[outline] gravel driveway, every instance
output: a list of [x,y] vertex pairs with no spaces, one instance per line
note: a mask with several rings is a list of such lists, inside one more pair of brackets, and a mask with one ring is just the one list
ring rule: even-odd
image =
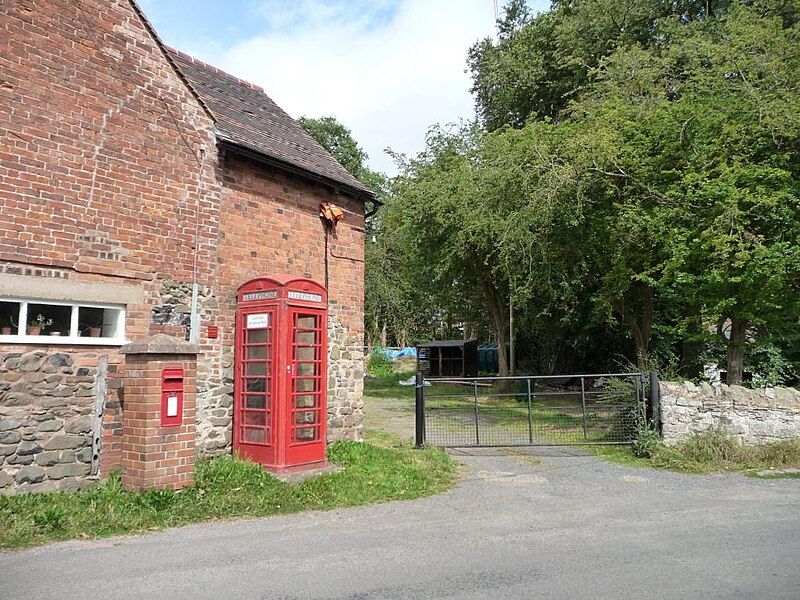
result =
[[89,542],[68,542],[16,553],[0,554],[0,598],[204,598],[227,599],[349,598],[356,599],[442,598],[691,599],[797,599],[800,595],[800,480],[759,480],[737,476],[691,476],[620,466],[568,451],[553,450],[539,460],[488,453],[458,457],[467,465],[461,483],[447,494],[423,500],[238,522],[206,524],[141,536]]

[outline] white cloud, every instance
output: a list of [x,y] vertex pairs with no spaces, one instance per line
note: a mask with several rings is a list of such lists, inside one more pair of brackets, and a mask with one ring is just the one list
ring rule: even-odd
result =
[[[322,2],[318,0],[283,1],[263,5],[270,25],[267,31],[224,50],[201,52],[201,57],[241,77],[263,86],[273,99],[293,116],[334,116],[351,128],[355,137],[369,154],[372,168],[394,172],[392,161],[382,150],[387,147],[412,155],[423,148],[425,132],[432,124],[473,117],[473,103],[469,93],[470,77],[465,73],[467,49],[478,39],[492,34],[494,21],[493,1],[489,0],[404,0],[398,2]],[[360,13],[353,10],[354,5],[363,8]]]

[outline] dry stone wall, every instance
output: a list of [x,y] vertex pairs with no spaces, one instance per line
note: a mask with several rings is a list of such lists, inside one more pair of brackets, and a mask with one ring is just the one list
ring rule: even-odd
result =
[[0,354],[0,493],[19,492],[38,492],[71,489],[90,478],[97,467],[98,449],[93,447],[93,432],[98,430],[93,411],[97,390],[97,369],[76,364],[69,353],[36,350],[27,352],[11,352]]
[[754,445],[800,438],[800,391],[790,388],[749,389],[738,386],[716,385],[686,383],[662,382],[660,386],[662,430],[664,443],[672,445],[679,443],[698,433],[720,431],[737,439],[745,444]]

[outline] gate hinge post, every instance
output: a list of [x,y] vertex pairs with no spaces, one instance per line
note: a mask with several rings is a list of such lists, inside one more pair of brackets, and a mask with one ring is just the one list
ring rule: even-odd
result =
[[657,371],[652,371],[650,374],[649,389],[649,400],[651,415],[651,423],[654,430],[660,433],[661,429],[660,393],[660,383]]
[[422,373],[418,370],[415,377],[415,447],[420,448],[424,446],[425,440],[425,411],[424,388],[424,379]]

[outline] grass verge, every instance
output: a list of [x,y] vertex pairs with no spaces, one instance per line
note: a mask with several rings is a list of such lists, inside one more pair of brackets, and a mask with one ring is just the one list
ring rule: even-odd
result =
[[594,454],[612,461],[632,466],[652,467],[687,473],[738,472],[752,476],[768,478],[791,477],[800,477],[796,472],[780,473],[782,469],[800,469],[800,439],[755,446],[744,446],[735,439],[720,432],[712,432],[695,436],[685,442],[674,446],[654,444],[649,448],[646,456],[641,457],[635,456],[633,447],[625,446],[590,446],[585,448]]
[[365,379],[364,394],[371,397],[378,398],[415,398],[415,386],[400,386],[398,382],[406,380],[415,374],[412,372],[388,374],[383,376],[370,376]]
[[345,468],[341,472],[322,475],[295,485],[289,485],[279,481],[258,465],[226,456],[202,461],[197,465],[195,486],[178,492],[164,491],[137,493],[122,491],[119,476],[112,476],[104,483],[83,491],[32,495],[0,496],[0,549],[28,547],[53,541],[80,538],[84,539],[145,532],[210,520],[261,517],[307,510],[324,510],[396,500],[409,500],[442,492],[453,486],[457,466],[444,451],[434,448],[416,450],[386,433],[368,434],[368,443],[338,442],[328,448],[329,461]]

